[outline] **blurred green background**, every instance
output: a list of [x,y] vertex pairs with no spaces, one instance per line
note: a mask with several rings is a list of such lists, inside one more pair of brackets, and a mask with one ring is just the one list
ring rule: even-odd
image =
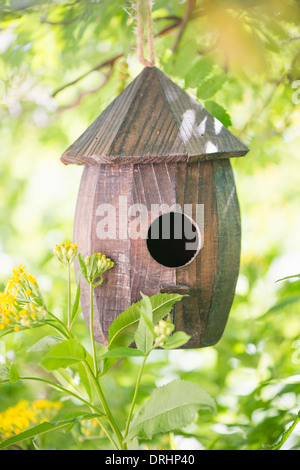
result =
[[[251,149],[246,158],[232,159],[242,216],[242,248],[241,267],[235,300],[223,338],[215,347],[198,350],[165,352],[156,351],[151,357],[141,386],[140,403],[149,395],[153,386],[179,377],[199,383],[211,393],[218,403],[218,414],[214,417],[202,413],[195,424],[170,436],[158,436],[150,448],[213,449],[265,449],[276,442],[300,410],[300,282],[296,279],[275,283],[281,277],[300,273],[300,171],[300,2],[295,0],[239,0],[181,1],[153,0],[153,20],[156,65],[218,118]],[[66,1],[1,0],[0,6],[0,282],[4,284],[13,267],[23,262],[36,277],[52,310],[60,314],[66,306],[65,274],[52,257],[53,244],[72,238],[72,226],[82,167],[73,165],[65,166],[58,160],[61,154],[142,69],[136,57],[136,3],[124,0]],[[122,422],[129,407],[138,368],[138,360],[127,360],[107,375],[104,385],[117,418]],[[44,332],[36,330],[15,334],[0,341],[0,362],[6,359],[35,374],[42,373],[27,350]],[[31,401],[38,397],[59,398],[57,393],[35,386],[20,383],[0,388],[0,412],[23,398]],[[101,436],[77,437],[71,434],[49,434],[44,443],[45,448],[93,448],[106,445]],[[298,425],[285,444],[284,449],[300,449],[300,429]],[[78,335],[87,342],[87,327],[81,318],[77,328]],[[64,408],[71,407],[70,400],[64,400]]]

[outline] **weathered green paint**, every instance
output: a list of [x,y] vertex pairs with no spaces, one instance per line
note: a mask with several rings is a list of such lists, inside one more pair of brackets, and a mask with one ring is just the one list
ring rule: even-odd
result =
[[213,162],[218,218],[218,256],[216,280],[212,300],[208,321],[204,337],[202,339],[203,346],[209,346],[217,343],[222,335],[227,321],[228,316],[233,300],[238,276],[240,259],[240,250],[241,230],[239,206],[233,174],[230,161],[228,159],[221,161],[214,160]]

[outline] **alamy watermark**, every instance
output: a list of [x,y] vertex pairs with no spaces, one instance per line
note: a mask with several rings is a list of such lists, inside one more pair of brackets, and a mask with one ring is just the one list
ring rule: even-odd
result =
[[[145,205],[140,203],[129,205],[127,196],[119,196],[118,204],[114,205],[106,203],[98,205],[95,216],[99,217],[96,226],[96,235],[99,239],[124,240],[129,239],[133,240],[142,239],[147,239],[149,235],[149,230],[151,226],[151,239],[186,239],[186,250],[194,250],[203,246],[204,240],[204,204],[184,204],[183,207],[178,204],[169,205],[167,204],[151,204],[150,209]],[[160,223],[152,224],[161,216]],[[182,217],[174,217],[174,214],[182,214]]]
[[300,104],[300,80],[295,80],[294,82],[293,80],[292,87],[292,88],[297,90],[292,94],[292,100],[293,104],[297,105]]

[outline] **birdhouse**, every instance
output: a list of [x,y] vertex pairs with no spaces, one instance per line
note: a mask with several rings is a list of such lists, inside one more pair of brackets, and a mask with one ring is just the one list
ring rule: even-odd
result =
[[[176,329],[184,331],[192,337],[186,347],[191,348],[205,347],[217,343],[223,332],[233,300],[239,270],[240,248],[240,213],[230,158],[245,155],[249,150],[215,118],[156,67],[146,67],[121,93],[65,152],[60,159],[65,164],[83,164],[84,168],[78,198],[74,226],[74,240],[82,254],[104,253],[115,262],[114,268],[106,273],[104,283],[94,291],[94,338],[101,344],[107,344],[108,329],[115,318],[134,302],[140,300],[141,292],[150,296],[165,292],[189,294],[174,306],[173,319]],[[89,285],[83,285],[81,296],[82,307],[87,322],[89,314]]]

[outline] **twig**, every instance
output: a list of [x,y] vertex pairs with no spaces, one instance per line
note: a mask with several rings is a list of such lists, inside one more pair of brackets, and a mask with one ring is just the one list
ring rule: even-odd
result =
[[61,113],[69,109],[71,109],[79,105],[82,99],[86,96],[90,94],[92,94],[98,91],[105,86],[113,72],[113,66],[111,65],[109,72],[106,73],[103,81],[99,86],[94,89],[86,91],[80,92],[74,102],[58,109],[58,112]]
[[[280,85],[286,80],[291,80],[291,73],[287,72],[280,78],[273,82],[274,86],[272,90],[265,100],[259,104],[253,113],[250,117],[245,125],[238,134],[238,138],[242,138],[245,133],[248,129],[251,123],[256,121],[261,114],[267,107],[271,102],[273,98],[275,93]],[[300,52],[297,52],[292,61],[290,69],[292,71],[300,56]]]
[[182,37],[186,27],[192,15],[193,11],[195,7],[195,0],[187,0],[186,4],[186,8],[184,16],[181,21],[180,28],[179,32],[171,52],[175,53],[177,50]]
[[118,59],[124,56],[124,53],[120,53],[112,58],[102,62],[78,77],[72,81],[64,85],[53,92],[52,97],[54,97],[59,93],[65,89],[77,83],[91,73],[95,71],[97,71],[108,66],[112,66]]
[[53,26],[62,25],[69,25],[79,20],[84,16],[85,12],[85,11],[79,15],[68,20],[57,21],[57,22],[44,19],[41,20],[41,23],[46,24]]
[[[67,88],[74,85],[87,76],[91,73],[95,71],[101,70],[101,69],[114,64],[120,58],[124,57],[125,53],[121,53],[111,58],[98,64],[90,69],[86,72],[70,82],[69,82],[57,89],[53,92],[52,97],[54,97],[62,91]],[[154,35],[155,38],[161,37],[169,33],[170,33],[181,25],[183,24],[184,18],[169,16],[171,17],[166,16],[166,17],[157,18],[153,21],[166,20],[174,20],[174,22],[164,28]],[[96,90],[81,93],[74,104],[62,109],[63,110],[71,107],[75,107],[78,103],[77,102],[78,98],[80,101],[85,94],[90,94],[99,90],[99,88],[94,89]],[[203,15],[203,11],[199,13],[195,12],[189,17],[193,19]],[[183,34],[183,30],[181,34]]]

